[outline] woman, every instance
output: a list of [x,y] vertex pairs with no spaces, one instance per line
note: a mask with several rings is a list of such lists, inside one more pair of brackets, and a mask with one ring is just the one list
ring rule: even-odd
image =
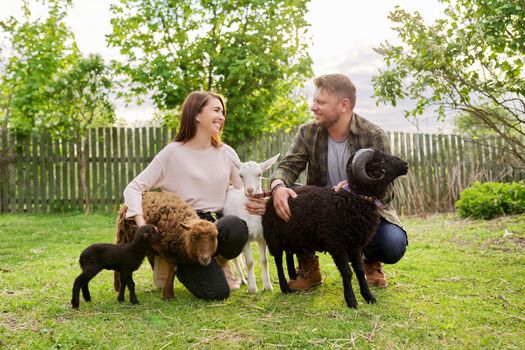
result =
[[[243,187],[237,170],[230,160],[234,157],[239,158],[231,147],[221,143],[220,136],[226,117],[225,101],[221,95],[210,92],[192,92],[183,103],[180,129],[174,140],[158,153],[152,161],[124,190],[124,201],[128,208],[126,218],[133,218],[139,227],[145,224],[142,209],[142,192],[159,187],[163,191],[176,192],[196,210],[201,218],[215,221],[219,232],[217,256],[209,266],[191,265],[178,265],[177,277],[186,288],[198,298],[213,300],[227,299],[230,289],[239,288],[239,282],[233,278],[227,259],[238,257],[248,239],[248,230],[245,222],[236,216],[222,216],[221,212],[225,201],[227,188],[231,184],[237,188]],[[156,257],[154,265],[154,282],[159,287],[163,286],[168,274],[168,262]],[[255,214],[264,214],[264,202],[255,199],[246,209]]]

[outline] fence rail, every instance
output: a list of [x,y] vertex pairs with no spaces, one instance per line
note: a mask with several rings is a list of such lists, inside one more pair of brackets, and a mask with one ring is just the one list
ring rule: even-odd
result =
[[[455,135],[442,135],[387,132],[393,153],[407,160],[410,168],[409,175],[400,179],[396,184],[396,206],[401,213],[407,214],[452,210],[459,193],[475,180],[488,181],[500,181],[520,180],[525,178],[525,170],[510,166],[501,139],[492,137],[475,141]],[[73,143],[61,140],[52,140],[47,134],[32,134],[25,138],[18,138],[5,129],[0,131],[0,212],[41,212],[82,210],[84,203],[79,178],[78,146]],[[172,138],[175,132],[165,127],[145,128],[94,128],[88,132],[86,181],[92,210],[98,211],[115,212],[123,201],[122,192],[128,182],[137,175]],[[264,160],[278,153],[285,154],[294,132],[267,134],[238,146],[237,151],[242,160]],[[299,181],[305,181],[303,175]]]

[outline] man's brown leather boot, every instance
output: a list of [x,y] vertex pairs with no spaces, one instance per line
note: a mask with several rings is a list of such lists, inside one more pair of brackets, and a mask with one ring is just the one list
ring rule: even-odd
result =
[[375,286],[383,288],[387,287],[388,283],[387,284],[386,278],[382,270],[382,262],[369,262],[365,261],[364,264],[365,269],[365,273],[367,281],[370,286]]
[[298,258],[299,262],[299,266],[296,279],[288,282],[289,287],[294,290],[303,290],[322,284],[322,280],[320,271],[319,266],[318,257],[314,255],[315,256],[303,256]]

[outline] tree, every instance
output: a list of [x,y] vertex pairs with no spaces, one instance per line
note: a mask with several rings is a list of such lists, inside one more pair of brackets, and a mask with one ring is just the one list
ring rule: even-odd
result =
[[48,90],[48,98],[53,109],[43,110],[37,117],[36,125],[44,128],[56,137],[74,142],[76,146],[81,188],[83,193],[84,211],[86,215],[90,213],[90,200],[86,181],[87,163],[87,135],[90,128],[96,126],[104,126],[113,122],[115,117],[114,108],[110,100],[110,91],[112,84],[108,69],[100,55],[90,55],[86,58],[80,57],[70,69],[62,73]]
[[308,25],[304,18],[309,0],[184,0],[174,1],[152,0],[121,0],[120,4],[111,8],[113,31],[108,37],[109,44],[119,48],[126,61],[115,64],[119,73],[124,73],[131,85],[131,92],[137,94],[150,94],[156,106],[161,110],[178,109],[186,95],[193,90],[213,90],[224,93],[228,100],[228,121],[225,128],[225,139],[229,142],[235,142],[282,125],[289,126],[297,125],[308,118],[307,105],[303,97],[292,98],[293,93],[312,73],[306,35]]
[[22,5],[25,19],[22,23],[13,17],[5,21],[0,21],[0,27],[7,36],[11,51],[0,81],[0,87],[8,103],[3,103],[4,117],[4,124],[15,129],[17,133],[23,135],[29,133],[34,128],[37,115],[46,109],[50,109],[47,91],[62,71],[73,64],[79,54],[73,35],[64,22],[71,0],[51,0],[45,3],[49,3],[49,15],[44,21],[30,21],[30,12],[28,1],[24,1]]
[[[489,124],[480,119],[475,115],[471,113],[456,114],[454,117],[455,130],[460,134],[467,135],[474,139],[485,136],[497,136],[496,132],[493,128],[489,127]],[[506,112],[505,110],[501,110],[496,119],[491,119],[492,124],[501,124],[501,119],[506,117],[505,123],[512,123],[514,117]],[[508,131],[519,137],[518,133],[512,130]],[[478,106],[482,109],[486,109],[486,106]],[[493,118],[490,114],[487,118]],[[488,108],[492,108],[490,105]]]
[[470,116],[493,131],[503,139],[510,152],[521,165],[525,165],[525,26],[525,0],[441,0],[446,6],[445,17],[427,25],[418,12],[410,14],[397,6],[388,17],[398,26],[394,28],[403,45],[393,45],[387,41],[375,50],[382,55],[387,67],[373,78],[375,93],[379,103],[389,103],[395,106],[398,101],[404,99],[412,99],[417,102],[413,109],[406,111],[406,115],[416,117],[426,109],[434,108],[439,117],[443,117],[448,113],[458,113]]
[[74,142],[76,146],[80,179],[86,214],[90,213],[90,202],[86,182],[87,160],[86,154],[87,140],[86,136],[88,128],[110,124],[114,119],[114,110],[109,100],[109,90],[111,86],[108,69],[100,56],[91,56],[83,58],[77,47],[74,36],[63,20],[73,0],[42,0],[49,8],[48,15],[45,20],[31,21],[28,1],[24,1],[22,7],[26,18],[22,23],[12,17],[0,25],[9,38],[11,53],[5,66],[5,71],[0,81],[0,106],[4,112],[3,125],[13,128],[19,138],[24,137],[32,131],[43,131],[53,138]]

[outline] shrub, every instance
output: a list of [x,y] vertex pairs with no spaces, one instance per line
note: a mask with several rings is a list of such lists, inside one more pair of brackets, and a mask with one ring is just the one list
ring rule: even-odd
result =
[[525,181],[507,183],[491,182],[481,183],[478,180],[460,194],[460,198],[455,204],[459,217],[470,217],[478,219],[490,219],[499,215],[512,214],[517,214],[525,212]]

